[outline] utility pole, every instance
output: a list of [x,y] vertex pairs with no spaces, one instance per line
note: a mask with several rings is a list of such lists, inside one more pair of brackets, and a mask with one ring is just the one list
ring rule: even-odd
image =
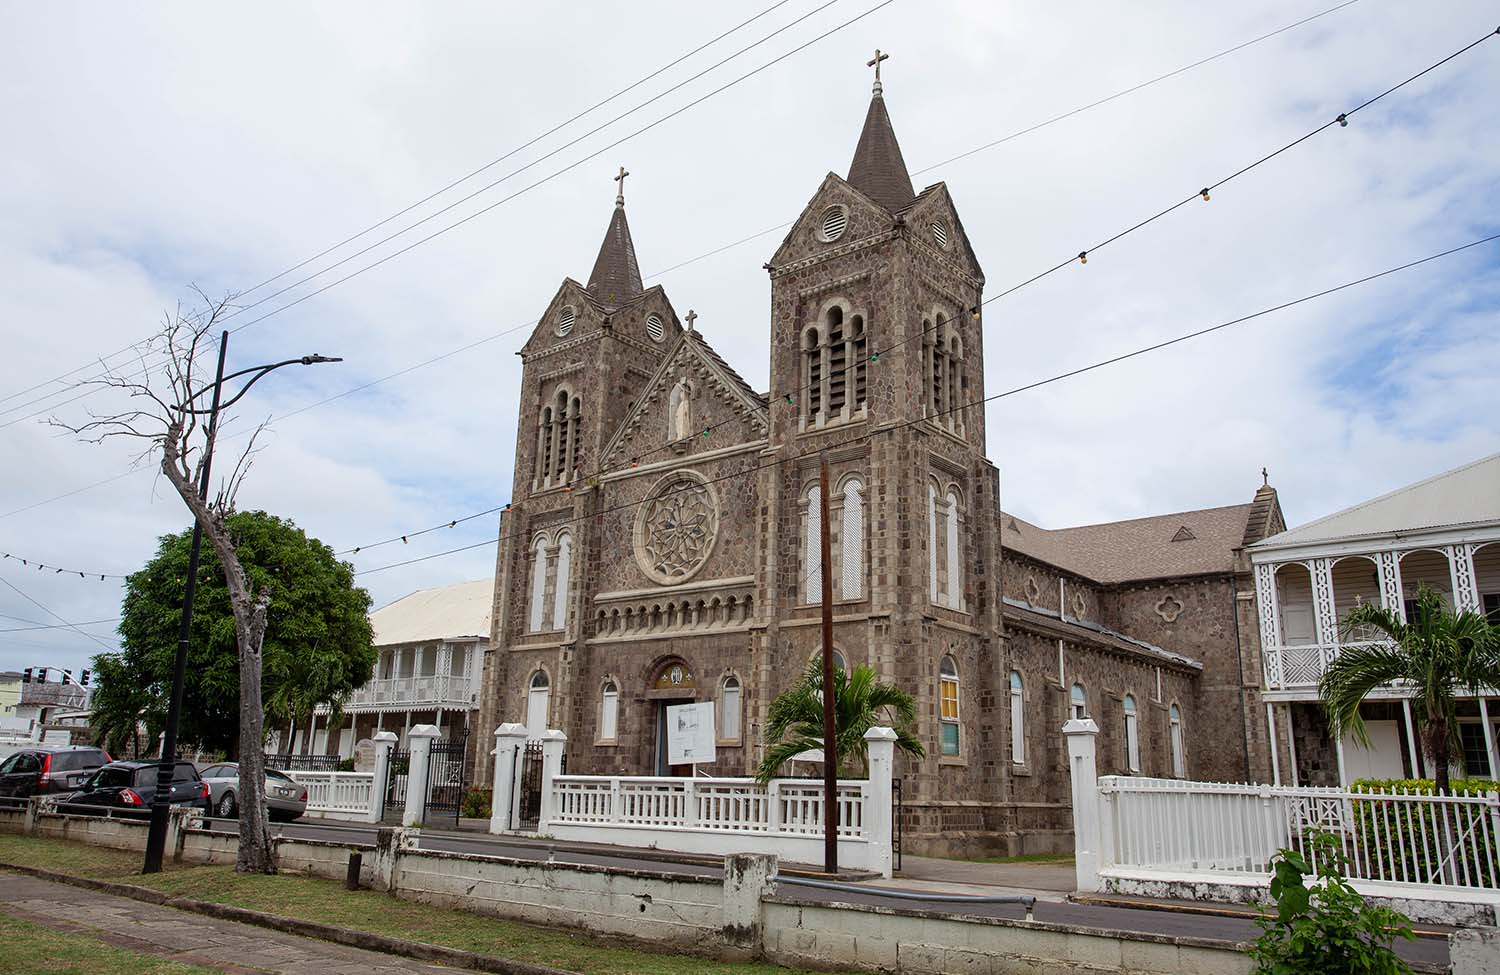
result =
[[829,505],[830,482],[828,454],[825,449],[820,455],[820,530],[822,647],[824,803],[825,837],[824,870],[831,875],[838,873],[838,856],[837,845],[839,821],[837,798],[837,764],[833,648],[831,543]]
[[[152,799],[143,874],[161,872],[170,806],[170,789],[175,773],[178,728],[185,681],[192,617],[202,542],[202,526],[195,517],[190,550],[174,667],[172,688],[165,728],[156,791]],[[221,334],[217,367],[200,476],[199,496],[206,501],[210,482],[210,472],[229,335],[227,330]]]

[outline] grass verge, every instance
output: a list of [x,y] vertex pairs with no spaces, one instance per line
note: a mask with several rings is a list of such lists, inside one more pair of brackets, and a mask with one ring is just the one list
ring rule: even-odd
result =
[[290,874],[268,876],[236,874],[231,867],[205,866],[179,867],[149,876],[139,875],[140,855],[56,840],[0,834],[0,862],[36,867],[77,876],[135,884],[168,894],[374,933],[595,975],[808,975],[771,964],[722,962],[691,956],[658,953],[668,948],[640,949],[603,938],[425,905],[366,890],[349,892],[336,882]]
[[215,970],[152,957],[109,945],[81,933],[71,932],[64,933],[21,919],[0,915],[0,973],[63,975],[218,975]]

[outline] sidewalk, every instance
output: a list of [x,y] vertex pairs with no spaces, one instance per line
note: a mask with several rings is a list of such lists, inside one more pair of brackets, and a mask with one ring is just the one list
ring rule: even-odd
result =
[[7,915],[61,932],[77,932],[113,946],[147,956],[204,967],[234,975],[273,973],[280,975],[453,975],[455,969],[425,964],[413,960],[305,938],[240,923],[215,919],[31,877],[9,874],[0,888],[0,901]]

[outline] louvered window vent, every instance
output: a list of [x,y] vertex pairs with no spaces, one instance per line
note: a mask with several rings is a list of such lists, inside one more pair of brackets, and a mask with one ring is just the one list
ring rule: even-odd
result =
[[573,328],[576,320],[576,314],[574,309],[570,307],[566,307],[560,311],[557,323],[556,331],[559,336],[567,336]]
[[664,320],[659,314],[651,313],[646,320],[646,329],[650,338],[654,341],[661,341],[665,332]]
[[824,241],[831,242],[840,238],[846,229],[848,217],[847,209],[842,204],[828,207],[824,212],[822,219],[822,236]]
[[940,248],[945,249],[948,247],[949,240],[946,228],[940,223],[935,222],[931,226],[932,235],[936,243]]

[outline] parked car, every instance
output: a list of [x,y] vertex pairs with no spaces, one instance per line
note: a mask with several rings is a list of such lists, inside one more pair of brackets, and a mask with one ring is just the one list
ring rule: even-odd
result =
[[19,750],[0,763],[0,796],[21,798],[37,795],[71,793],[77,790],[93,771],[109,763],[111,757],[101,748],[89,746],[70,747],[54,746],[40,746]]
[[[100,807],[143,812],[148,811],[156,795],[159,772],[162,763],[157,761],[122,761],[110,763],[96,770],[78,790],[63,800],[63,809],[68,812],[87,813]],[[194,807],[209,813],[210,789],[191,762],[179,761],[174,764],[169,796],[170,804]]]
[[[265,772],[265,793],[269,816],[272,820],[291,821],[300,818],[306,811],[308,793],[306,788],[282,771],[267,768]],[[239,787],[239,769],[237,763],[225,762],[205,767],[200,773],[211,790],[211,809],[216,816],[232,819],[238,815]]]

